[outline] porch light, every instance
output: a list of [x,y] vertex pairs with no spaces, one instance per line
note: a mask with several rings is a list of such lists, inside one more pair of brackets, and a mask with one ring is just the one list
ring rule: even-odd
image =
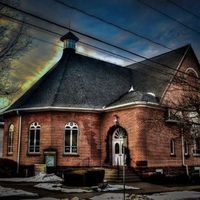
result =
[[119,117],[116,115],[114,115],[114,121],[113,119],[114,125],[118,125],[119,123]]

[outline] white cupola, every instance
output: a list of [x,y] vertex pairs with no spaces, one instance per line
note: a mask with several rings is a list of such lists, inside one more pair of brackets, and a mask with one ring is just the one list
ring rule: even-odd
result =
[[68,33],[61,37],[60,39],[63,43],[64,41],[64,49],[74,49],[75,51],[76,47],[76,44],[79,40],[79,38],[75,36],[72,32],[68,32]]

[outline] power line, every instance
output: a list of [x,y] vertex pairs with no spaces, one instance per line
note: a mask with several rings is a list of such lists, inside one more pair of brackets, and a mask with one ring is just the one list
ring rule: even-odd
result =
[[64,5],[64,6],[77,11],[83,14],[96,19],[102,22],[110,25],[124,31],[129,33],[133,35],[143,39],[154,44],[161,46],[164,48],[171,50],[172,50],[172,49],[165,45],[155,41],[149,38],[135,32],[127,29],[123,27],[106,20],[95,15],[91,14],[76,7],[70,5],[59,0],[53,0],[56,2],[62,5]]
[[[136,68],[130,68],[133,69],[135,71],[139,71],[140,74],[144,74],[148,76],[149,77],[159,80],[165,83],[169,83],[169,81],[159,77],[156,74],[150,75],[148,71],[150,70],[150,71],[154,70],[152,71],[157,72],[160,74],[162,74],[166,76],[171,75],[173,76],[174,74],[175,73],[163,72],[163,70],[159,69],[154,66],[149,65],[144,63],[139,63],[140,65],[144,65],[145,67],[148,66],[146,67],[151,67],[150,69],[148,68],[143,68],[143,71],[139,70]],[[61,46],[51,42],[35,37],[31,36],[29,36],[36,40],[41,41],[46,43],[51,44],[55,46],[61,47]],[[25,22],[21,20],[21,21],[15,18],[7,16],[8,19],[17,23],[18,23],[22,24],[20,23],[26,24],[26,22]],[[38,29],[43,31],[45,30],[41,28],[43,27],[38,27],[38,26],[36,27],[41,29]],[[49,29],[45,29],[46,32],[49,33],[48,30]],[[57,33],[57,35],[62,35],[59,33]],[[99,48],[94,46],[93,46],[95,48]],[[88,45],[87,43],[84,44]],[[34,27],[33,27],[33,28],[37,29]],[[136,60],[135,62],[137,62]],[[155,75],[157,76],[154,76]]]
[[169,2],[179,8],[183,10],[193,16],[199,19],[200,17],[200,16],[194,13],[180,5],[175,2],[171,0],[166,0]]
[[[13,19],[11,20],[15,21],[26,24],[26,25],[31,26],[36,29],[38,30],[39,29],[47,32],[53,34],[60,36],[60,37],[64,35],[59,33],[58,33],[54,31],[52,31],[43,27],[41,27],[37,25],[21,20],[7,15],[5,14],[0,14],[1,15],[9,19]],[[138,61],[132,59],[116,53],[103,49],[99,47],[97,47],[93,45],[80,41],[78,42],[86,46],[90,46],[91,47],[110,54],[116,57],[120,57],[127,60],[131,61],[138,62]],[[56,46],[63,47],[54,43],[52,43],[48,41],[45,42],[53,44],[55,44]],[[33,39],[35,39],[34,36]],[[42,41],[41,38],[40,40]],[[43,41],[45,41],[44,39]]]
[[[55,32],[53,32],[48,29],[35,25],[28,23],[25,22],[25,21],[9,16],[5,14],[0,14],[3,16],[7,18],[12,21],[16,22],[17,23],[23,23],[28,25],[31,26],[37,30],[39,29],[40,30],[48,32],[46,33],[51,33],[51,34],[53,33],[57,35],[62,36],[62,34]],[[142,65],[149,67],[151,67],[151,69],[150,69],[145,68],[145,70],[152,70],[153,67],[153,71],[157,72],[164,75],[174,75],[173,73],[169,73],[163,72],[164,71],[155,67],[144,63],[139,63]],[[56,44],[48,41],[46,40],[45,40],[35,37],[28,35],[32,38],[39,41],[54,45],[59,47],[63,47],[61,46]],[[86,45],[90,46],[94,48],[101,49],[99,50],[105,51],[111,54],[114,54],[111,52],[106,50],[89,44],[88,44],[80,41],[78,42],[84,44],[82,45]],[[139,69],[140,73],[146,74],[148,73],[146,71],[146,73],[143,71],[142,73]],[[137,61],[133,59],[129,59],[135,62],[137,62]],[[139,70],[137,69],[132,69],[137,71]],[[165,80],[161,79],[159,79],[163,81]],[[153,76],[151,76],[151,77],[155,77]],[[151,75],[147,74],[149,75],[149,76]]]
[[[156,64],[163,66],[172,70],[176,72],[179,72],[188,76],[191,76],[196,79],[200,79],[189,74],[178,69],[174,69],[174,68],[164,64],[157,62],[154,60],[148,58],[137,53],[135,53],[133,52],[116,45],[113,45],[113,44],[102,40],[86,34],[80,32],[73,29],[70,30],[76,33],[89,38],[95,40],[99,42],[115,48],[128,53],[144,59]],[[46,22],[50,24],[52,24],[65,29],[67,29],[69,28],[65,26],[57,23],[53,21],[46,19],[36,15],[23,10],[12,6],[1,2],[0,3],[1,4],[10,8],[18,11],[25,14],[36,18]]]
[[179,24],[180,24],[186,28],[192,30],[192,31],[198,33],[196,34],[200,34],[200,31],[197,30],[192,28],[192,27],[189,26],[180,21],[173,17],[165,13],[158,9],[157,9],[154,7],[143,1],[139,0],[137,0],[138,2],[144,5],[149,8],[150,8],[155,11],[168,18],[174,21]]

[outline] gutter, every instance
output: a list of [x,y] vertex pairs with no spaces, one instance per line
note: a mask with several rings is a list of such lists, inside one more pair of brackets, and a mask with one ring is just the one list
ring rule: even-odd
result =
[[181,137],[182,151],[182,164],[186,169],[186,173],[189,178],[189,171],[188,166],[189,165],[185,164],[185,157],[184,152],[185,154],[184,149],[184,139],[183,132],[182,130]]
[[134,101],[136,102],[132,102],[118,105],[107,107],[105,106],[101,108],[92,108],[74,107],[53,107],[49,106],[43,107],[36,107],[28,108],[14,109],[7,111],[4,112],[4,114],[11,113],[9,112],[27,111],[33,112],[38,110],[43,111],[75,111],[88,112],[92,112],[96,113],[113,110],[117,109],[121,109],[132,106],[151,107],[159,107],[161,106],[157,103],[141,101]]
[[17,174],[19,174],[20,163],[20,159],[21,145],[21,139],[22,125],[22,116],[20,115],[18,109],[16,112],[19,117],[18,132],[18,142],[17,157]]

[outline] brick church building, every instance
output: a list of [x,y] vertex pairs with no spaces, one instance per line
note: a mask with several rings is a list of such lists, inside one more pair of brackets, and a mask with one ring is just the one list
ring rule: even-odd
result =
[[128,166],[141,171],[151,171],[162,170],[167,173],[169,169],[187,168],[191,169],[200,165],[200,140],[196,138],[188,141],[181,132],[180,124],[175,120],[171,119],[166,104],[172,100],[176,100],[179,93],[173,88],[179,88],[174,80],[180,70],[186,73],[191,74],[198,78],[200,74],[199,64],[190,44],[180,48],[138,63],[123,67],[103,61],[77,54],[75,50],[78,38],[70,32],[60,38],[64,45],[63,55],[56,65],[49,70],[46,74],[23,95],[4,112],[5,127],[4,128],[3,157],[15,160],[19,165],[28,166],[45,162],[49,166],[56,166],[61,168],[70,167],[114,167],[123,165],[125,159]]

